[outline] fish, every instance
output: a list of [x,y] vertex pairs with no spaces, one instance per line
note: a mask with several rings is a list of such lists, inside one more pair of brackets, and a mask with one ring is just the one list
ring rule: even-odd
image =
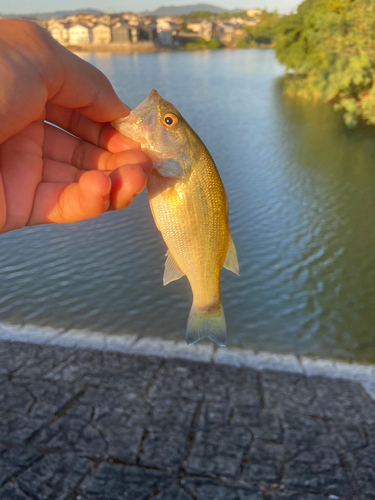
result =
[[208,338],[220,346],[225,346],[227,342],[227,328],[220,293],[220,274],[223,267],[239,275],[238,258],[228,224],[228,203],[226,193],[221,179],[211,155],[202,141],[182,116],[173,104],[163,99],[156,90],[152,89],[148,97],[125,117],[111,122],[112,126],[123,134],[137,142],[153,161],[153,168],[148,178],[147,187],[152,215],[168,249],[166,255],[163,283],[165,285],[186,275],[193,293],[193,301],[188,319],[185,337],[187,344],[193,344],[202,338]]

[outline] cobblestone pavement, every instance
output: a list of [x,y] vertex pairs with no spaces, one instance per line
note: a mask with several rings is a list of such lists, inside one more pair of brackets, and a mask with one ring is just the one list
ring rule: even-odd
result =
[[0,345],[0,500],[262,500],[375,499],[375,403],[356,382],[234,367],[207,363],[86,350],[3,341]]

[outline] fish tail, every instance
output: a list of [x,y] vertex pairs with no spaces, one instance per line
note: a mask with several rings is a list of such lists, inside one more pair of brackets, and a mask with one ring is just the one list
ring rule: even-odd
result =
[[186,333],[186,340],[187,344],[194,344],[199,340],[207,337],[220,346],[225,346],[227,342],[226,322],[225,319],[224,312],[221,302],[219,306],[213,310],[211,309],[202,310],[198,308],[193,304],[189,315]]

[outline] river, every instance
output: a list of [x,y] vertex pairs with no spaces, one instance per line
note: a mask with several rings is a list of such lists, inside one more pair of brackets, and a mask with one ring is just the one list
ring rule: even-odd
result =
[[[375,361],[375,131],[369,128],[346,129],[340,116],[328,105],[295,100],[283,97],[279,81],[283,71],[271,50],[249,50],[202,52],[166,52],[150,54],[81,54],[84,58],[100,68],[110,79],[121,98],[133,108],[154,88],[175,105],[204,141],[214,158],[228,194],[231,230],[238,253],[241,277],[222,270],[222,293],[229,334],[229,345],[258,350],[371,362]],[[165,246],[152,220],[145,192],[128,209],[75,224],[27,228],[0,236],[0,322],[45,325],[59,328],[91,329],[109,334],[133,333],[166,339],[183,339],[191,301],[191,292],[186,278],[162,287]]]

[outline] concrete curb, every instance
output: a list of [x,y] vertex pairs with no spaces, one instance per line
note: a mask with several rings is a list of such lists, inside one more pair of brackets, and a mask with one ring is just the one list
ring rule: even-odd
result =
[[342,362],[325,359],[314,359],[306,357],[299,358],[292,354],[285,355],[266,352],[255,352],[251,350],[244,350],[236,348],[219,348],[215,350],[213,344],[197,344],[188,346],[183,342],[153,338],[140,338],[136,335],[108,335],[98,332],[87,330],[77,330],[73,329],[66,331],[47,327],[7,325],[0,323],[0,340],[16,341],[44,345],[57,345],[82,349],[91,349],[105,351],[116,351],[129,354],[137,354],[204,362],[251,368],[258,370],[269,370],[303,374],[307,376],[320,376],[329,378],[349,380],[360,383],[371,398],[375,400],[375,365]]

